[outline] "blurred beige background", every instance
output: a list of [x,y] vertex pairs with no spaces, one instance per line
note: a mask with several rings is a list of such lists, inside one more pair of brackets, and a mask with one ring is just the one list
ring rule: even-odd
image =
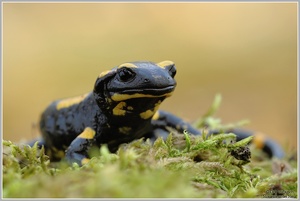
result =
[[39,116],[48,104],[55,99],[78,95],[92,90],[97,75],[102,71],[128,61],[147,60],[158,62],[164,60],[173,60],[177,65],[178,72],[177,77],[178,86],[173,97],[166,100],[161,107],[190,121],[195,120],[207,110],[216,93],[221,93],[223,98],[221,107],[215,116],[222,119],[223,124],[245,119],[252,121],[247,128],[264,132],[280,142],[284,147],[295,148],[297,144],[297,3],[291,3],[4,3],[3,10],[3,139],[15,141],[34,138],[39,135],[34,125],[38,123]]

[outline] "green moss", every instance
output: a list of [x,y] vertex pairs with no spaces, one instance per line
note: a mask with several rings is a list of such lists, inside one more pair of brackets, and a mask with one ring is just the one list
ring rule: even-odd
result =
[[[297,168],[296,161],[268,159],[260,150],[255,150],[250,146],[252,157],[245,156],[241,159],[237,157],[240,150],[247,151],[247,145],[252,137],[233,143],[236,135],[221,133],[215,136],[192,136],[185,132],[181,134],[172,130],[166,141],[159,138],[152,144],[141,139],[122,145],[116,153],[110,153],[105,145],[91,150],[91,161],[80,168],[76,163],[71,166],[63,162],[51,163],[43,150],[38,150],[36,145],[33,147],[17,145],[8,141],[3,141],[4,148],[3,163],[3,198],[9,198],[134,198],[249,198],[272,197],[297,197]],[[201,122],[206,122],[208,118],[212,119],[212,111]],[[214,126],[223,127],[219,123]]]

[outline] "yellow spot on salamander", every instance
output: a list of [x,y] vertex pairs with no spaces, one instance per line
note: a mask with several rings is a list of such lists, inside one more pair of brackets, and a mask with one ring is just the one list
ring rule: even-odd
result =
[[62,159],[65,155],[65,152],[62,150],[60,150],[55,147],[51,147],[51,157],[58,159]]
[[129,132],[130,132],[132,128],[130,127],[121,127],[117,130],[120,130],[118,131],[124,134],[129,134]]
[[118,68],[126,67],[131,68],[139,68],[137,66],[131,63],[123,63],[125,64],[121,64]]
[[128,106],[127,109],[128,110],[133,110],[133,107],[132,106]]
[[154,115],[154,111],[150,110],[147,110],[147,111],[140,113],[140,117],[144,119],[147,119],[153,116]]
[[162,68],[165,68],[167,66],[174,65],[174,62],[167,60],[165,61],[163,61],[156,64],[158,66]]
[[83,101],[89,94],[88,92],[87,94],[86,94],[79,96],[71,98],[64,99],[59,101],[56,106],[56,109],[59,110],[63,108],[67,108],[71,106],[79,103]]
[[158,111],[153,115],[152,119],[154,120],[158,120],[160,115],[159,116],[159,111]]
[[265,143],[265,137],[263,133],[260,133],[258,132],[254,134],[253,142],[252,143],[254,144],[256,148],[261,149],[264,147]]
[[109,73],[110,71],[111,70],[108,70],[101,72],[98,77],[99,78],[103,77]]
[[111,99],[114,101],[120,101],[127,100],[135,98],[146,98],[150,97],[148,98],[161,97],[168,97],[172,95],[172,92],[171,92],[169,93],[168,93],[160,95],[143,94],[139,93],[131,94],[122,94],[116,93],[111,96]]
[[125,107],[126,107],[126,103],[124,102],[120,102],[118,105],[113,108],[113,115],[120,116],[124,116],[126,114],[126,110],[122,109]]
[[161,103],[161,101],[159,101],[155,104],[155,108],[154,106],[153,110],[147,110],[144,112],[140,113],[140,117],[144,119],[147,119],[153,117],[153,116],[156,112],[158,110],[159,106]]
[[87,164],[87,163],[91,160],[87,158],[83,158],[81,161],[82,166],[83,165]]
[[86,129],[78,136],[79,138],[88,139],[93,139],[95,135],[96,131],[89,127],[86,127],[88,128],[84,128]]

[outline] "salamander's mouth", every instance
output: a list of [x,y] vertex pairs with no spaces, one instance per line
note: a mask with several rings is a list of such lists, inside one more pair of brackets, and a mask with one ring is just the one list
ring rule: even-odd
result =
[[123,90],[119,92],[110,92],[111,98],[114,101],[122,101],[130,99],[139,98],[148,98],[167,97],[171,96],[175,88],[175,86],[171,85],[173,86],[169,86],[162,88],[152,88],[134,89],[129,89]]

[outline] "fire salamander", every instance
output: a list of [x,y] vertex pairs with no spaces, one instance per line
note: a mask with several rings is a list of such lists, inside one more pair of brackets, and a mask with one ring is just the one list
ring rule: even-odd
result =
[[[75,162],[81,165],[89,161],[88,151],[94,145],[99,146],[106,143],[111,152],[115,152],[118,148],[120,144],[127,143],[140,138],[149,138],[153,140],[160,136],[165,139],[169,132],[167,127],[171,127],[181,132],[185,130],[192,134],[199,135],[200,131],[181,119],[167,112],[158,109],[165,98],[171,96],[176,86],[176,82],[174,78],[176,74],[175,64],[171,61],[164,61],[159,63],[145,62],[137,62],[125,63],[101,73],[97,78],[92,92],[77,97],[59,100],[55,101],[47,107],[41,116],[40,123],[40,129],[43,137],[39,141],[39,146],[44,146],[47,153],[52,161],[56,161],[64,158],[71,163]],[[269,139],[258,138],[256,143],[260,145],[269,155],[281,158],[283,156],[283,152],[278,144]],[[236,130],[235,132],[240,138],[244,138],[254,134],[249,131]]]

